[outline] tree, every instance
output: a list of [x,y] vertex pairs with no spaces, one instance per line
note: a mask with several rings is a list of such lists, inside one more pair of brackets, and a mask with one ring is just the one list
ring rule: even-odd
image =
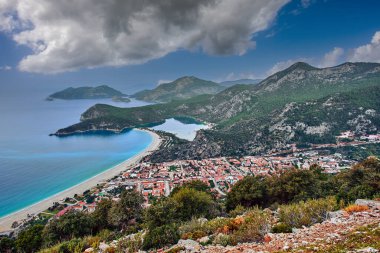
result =
[[158,227],[148,231],[144,238],[143,245],[144,246],[142,246],[144,250],[155,249],[161,248],[165,246],[177,243],[177,242],[179,238],[178,228],[177,226],[173,224],[168,224],[170,225],[166,225]]
[[120,201],[114,203],[109,213],[108,219],[111,224],[121,230],[126,230],[130,226],[135,226],[141,222],[143,213],[143,209],[142,205],[144,201],[143,196],[139,193],[133,190],[129,190],[127,191],[123,191],[120,198]]
[[108,223],[108,219],[110,211],[112,207],[112,201],[108,199],[102,199],[98,204],[95,210],[91,215],[92,219],[94,220],[95,226],[97,231],[110,227],[110,224]]
[[167,224],[174,223],[178,222],[180,220],[180,216],[178,212],[178,207],[179,209],[177,202],[170,198],[162,198],[153,205],[146,209],[145,212],[144,216],[145,226],[150,230]]
[[10,253],[14,252],[16,247],[15,246],[15,242],[14,240],[7,237],[2,237],[4,238],[0,238],[0,252],[6,253]]
[[331,180],[336,187],[337,196],[339,200],[343,200],[347,202],[354,201],[359,198],[372,198],[380,195],[380,163],[378,158],[370,157],[355,165],[351,169],[340,173]]
[[200,180],[192,180],[184,183],[181,186],[177,187],[176,187],[172,190],[171,195],[172,196],[180,190],[180,189],[185,188],[191,188],[196,190],[199,191],[210,193],[210,188],[207,184]]
[[60,241],[69,240],[73,238],[80,237],[93,234],[95,226],[94,221],[90,215],[80,212],[72,211],[62,216],[58,219],[54,219],[49,223],[46,226],[43,232],[43,236],[45,240],[45,244],[49,246],[54,244]]
[[325,177],[317,170],[306,170],[292,169],[287,171],[281,175],[272,177],[269,184],[269,189],[270,197],[273,201],[281,204],[285,204],[291,202],[296,202],[313,198],[319,198],[323,196],[324,192],[321,187],[322,181]]
[[171,197],[176,203],[178,207],[177,208],[178,215],[180,216],[183,221],[189,220],[193,217],[205,217],[210,218],[215,216],[217,212],[217,206],[210,194],[190,188],[181,188],[181,189]]
[[38,251],[41,247],[43,242],[42,236],[42,232],[44,227],[43,225],[34,225],[20,232],[15,242],[17,248],[19,252],[31,253],[34,252]]
[[227,195],[226,206],[227,210],[230,211],[236,208],[236,206],[240,205],[244,207],[251,207],[256,205],[260,206],[264,206],[268,204],[268,187],[267,182],[264,177],[247,176],[235,184]]

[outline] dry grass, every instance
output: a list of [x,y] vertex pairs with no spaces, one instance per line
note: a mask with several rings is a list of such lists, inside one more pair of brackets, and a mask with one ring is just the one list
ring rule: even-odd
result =
[[359,212],[368,211],[370,207],[362,205],[356,205],[354,204],[352,205],[347,206],[344,210],[349,213]]

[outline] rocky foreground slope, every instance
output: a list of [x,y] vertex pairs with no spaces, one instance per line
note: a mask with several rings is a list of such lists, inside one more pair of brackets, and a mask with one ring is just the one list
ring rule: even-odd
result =
[[320,253],[325,252],[363,252],[371,253],[380,252],[380,201],[375,201],[357,200],[356,204],[369,206],[369,210],[361,212],[355,212],[349,213],[342,210],[329,213],[329,219],[321,223],[318,223],[310,227],[305,227],[301,229],[293,229],[293,233],[278,233],[276,234],[270,233],[266,235],[263,243],[248,243],[225,247],[221,246],[203,246],[198,242],[190,240],[181,240],[177,245],[172,247],[171,250],[178,249],[178,252],[186,252],[233,253],[244,252],[248,253],[259,252],[316,252]]
[[[197,240],[179,240],[177,244],[167,249],[160,249],[149,252],[182,253],[194,253],[198,252],[213,253],[237,253],[241,252],[250,253],[269,253],[273,252],[280,253],[288,252],[311,253],[311,252],[320,253],[348,252],[353,253],[375,253],[380,252],[380,201],[366,200],[359,199],[355,202],[358,207],[366,207],[361,210],[348,211],[342,210],[328,213],[328,218],[321,223],[315,224],[309,227],[304,227],[300,229],[293,229],[292,233],[269,233],[265,235],[263,242],[253,243],[243,243],[233,246],[210,245],[208,235]],[[88,248],[84,251],[88,253],[94,252],[101,253],[110,252],[114,249],[119,247],[122,240],[131,240],[136,234],[114,241],[109,244],[102,242],[97,249],[92,248]],[[141,250],[137,252],[146,252]]]

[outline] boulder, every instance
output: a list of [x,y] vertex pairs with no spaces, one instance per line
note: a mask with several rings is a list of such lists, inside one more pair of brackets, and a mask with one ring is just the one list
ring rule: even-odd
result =
[[371,200],[363,199],[357,199],[355,202],[356,205],[368,206],[369,208],[374,209],[379,209],[380,211],[380,201]]
[[198,242],[189,239],[185,240],[182,239],[178,241],[177,246],[184,247],[186,251],[195,252],[195,251],[199,251],[201,248],[200,244]]
[[110,246],[107,244],[103,242],[102,241],[99,245],[99,252],[106,252],[107,250]]
[[363,253],[377,253],[380,251],[371,247],[367,247],[362,249],[356,250],[356,252],[360,253],[358,252]]
[[206,243],[210,241],[210,240],[209,236],[205,236],[197,240],[199,243]]
[[330,219],[335,219],[345,217],[347,217],[347,215],[349,216],[347,212],[343,210],[338,210],[340,211],[328,212],[327,214],[327,218]]

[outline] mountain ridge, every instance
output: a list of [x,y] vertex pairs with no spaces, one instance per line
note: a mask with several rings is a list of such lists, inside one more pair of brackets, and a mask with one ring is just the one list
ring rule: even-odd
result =
[[199,95],[205,94],[209,94],[213,95],[223,90],[225,88],[220,85],[211,81],[203,80],[193,76],[185,76],[180,78],[179,78],[172,82],[166,83],[161,84],[155,88],[151,90],[144,90],[136,93],[131,97],[141,100],[152,102],[169,102],[174,100],[187,99]]
[[377,101],[380,94],[380,64],[364,63],[347,63],[336,67],[320,69],[304,64],[296,64],[283,71],[274,74],[256,85],[237,85],[226,89],[215,95],[205,95],[194,97],[190,99],[162,104],[126,109],[103,105],[96,105],[82,114],[81,122],[68,128],[56,131],[58,136],[72,133],[78,130],[85,130],[130,128],[156,122],[160,122],[164,119],[179,116],[191,117],[195,119],[215,124],[212,129],[199,131],[195,140],[186,146],[176,147],[158,152],[166,159],[204,157],[208,157],[229,154],[254,154],[272,149],[281,149],[291,142],[331,142],[339,131],[351,130],[355,131],[359,127],[358,132],[369,132],[380,128],[380,105]]

